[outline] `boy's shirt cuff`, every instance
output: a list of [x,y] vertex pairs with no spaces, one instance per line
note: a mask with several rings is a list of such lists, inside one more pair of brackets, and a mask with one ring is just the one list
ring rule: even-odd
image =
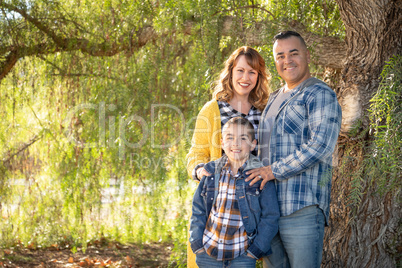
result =
[[203,251],[205,251],[203,247],[200,248],[193,253],[196,254],[197,254]]
[[247,250],[246,253],[250,254],[252,257],[258,260],[258,259],[251,251]]
[[197,175],[197,170],[200,168],[204,167],[206,165],[203,163],[198,164],[193,170],[192,173],[192,177],[194,181],[200,181],[201,179],[202,178],[198,178]]

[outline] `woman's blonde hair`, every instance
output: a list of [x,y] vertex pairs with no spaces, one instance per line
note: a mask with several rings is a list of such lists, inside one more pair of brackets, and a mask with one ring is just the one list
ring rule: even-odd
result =
[[261,56],[256,50],[252,48],[247,46],[243,46],[234,51],[226,62],[225,67],[221,72],[213,93],[213,98],[217,100],[228,102],[232,99],[234,90],[232,82],[233,73],[233,69],[237,63],[238,58],[243,54],[246,58],[247,62],[252,68],[258,72],[258,78],[257,83],[254,89],[250,92],[249,97],[249,101],[253,106],[262,111],[265,107],[268,100],[269,92],[269,84],[270,76],[267,70],[265,64],[265,60]]

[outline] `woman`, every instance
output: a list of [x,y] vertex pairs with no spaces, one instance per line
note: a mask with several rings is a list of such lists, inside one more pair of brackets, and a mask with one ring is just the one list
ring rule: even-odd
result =
[[[203,167],[204,164],[222,157],[221,138],[221,128],[231,117],[242,116],[249,120],[257,131],[261,113],[265,107],[268,99],[269,79],[264,60],[256,50],[250,47],[244,46],[234,51],[226,62],[225,67],[221,72],[214,91],[212,100],[205,104],[198,115],[192,140],[192,146],[187,156],[187,170],[189,174],[193,179],[199,181],[205,175],[209,175]],[[195,256],[188,245],[187,250],[187,267],[197,267],[195,260]]]

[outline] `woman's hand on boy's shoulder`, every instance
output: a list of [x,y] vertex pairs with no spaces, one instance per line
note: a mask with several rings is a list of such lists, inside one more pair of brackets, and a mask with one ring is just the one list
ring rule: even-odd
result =
[[204,167],[199,167],[201,168],[198,168],[196,172],[197,173],[197,177],[200,181],[201,180],[203,176],[211,176],[211,174],[206,171]]

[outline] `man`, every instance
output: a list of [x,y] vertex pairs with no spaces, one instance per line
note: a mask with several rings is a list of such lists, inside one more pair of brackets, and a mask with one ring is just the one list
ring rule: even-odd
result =
[[273,52],[277,71],[285,82],[285,86],[271,94],[270,98],[261,118],[258,136],[260,145],[259,155],[265,166],[248,172],[251,174],[247,180],[252,180],[252,184],[262,179],[261,188],[270,180],[275,180],[280,210],[279,232],[272,242],[273,255],[264,258],[264,267],[320,267],[322,256],[324,228],[328,224],[331,183],[332,154],[334,150],[341,126],[341,110],[334,91],[323,82],[311,76],[308,65],[310,61],[310,54],[303,39],[298,33],[291,31],[279,33],[274,38]]

